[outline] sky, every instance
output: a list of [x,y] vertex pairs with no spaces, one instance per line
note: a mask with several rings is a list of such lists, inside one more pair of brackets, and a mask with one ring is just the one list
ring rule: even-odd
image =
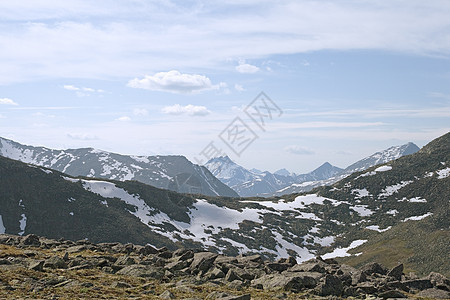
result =
[[325,162],[342,167],[390,146],[413,142],[420,147],[450,130],[450,0],[400,0],[380,1],[364,0],[230,1],[74,0],[62,1],[40,0],[0,1],[0,136],[25,144],[59,149],[91,147],[122,154],[145,155],[183,155],[199,165],[215,155],[226,155],[244,167],[273,171],[284,168],[297,173],[309,172]]

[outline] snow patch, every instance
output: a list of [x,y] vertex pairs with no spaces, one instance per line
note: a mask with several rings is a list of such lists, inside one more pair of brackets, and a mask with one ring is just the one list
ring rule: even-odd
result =
[[150,163],[150,161],[147,157],[141,156],[131,156],[131,158],[132,158],[138,162],[146,163]]
[[314,233],[318,233],[319,232],[319,228],[315,226],[309,230],[311,231],[309,232]]
[[300,212],[300,214],[294,218],[299,219],[307,219],[317,221],[321,221],[323,220],[318,217],[313,213]]
[[377,168],[373,171],[370,171],[362,174],[355,179],[358,179],[359,177],[363,177],[376,175],[377,172],[385,172],[393,169],[392,168],[391,166],[381,166]]
[[382,191],[378,196],[379,199],[383,197],[385,197],[393,195],[395,193],[396,193],[402,188],[412,183],[414,181],[401,181],[403,182],[394,185],[388,186],[384,189]]
[[150,208],[141,198],[137,196],[131,195],[123,189],[117,187],[111,182],[93,180],[91,181],[83,180],[83,187],[87,190],[100,195],[105,198],[118,198],[126,203],[135,207],[135,211],[128,211],[132,214],[139,218],[141,222],[147,225],[153,222],[154,218],[153,217],[155,210],[154,208]]
[[392,210],[390,210],[385,213],[388,214],[389,214],[394,216],[398,214],[399,213],[398,210],[394,209]]
[[349,208],[351,209],[358,213],[359,215],[363,217],[372,215],[373,213],[374,212],[367,208],[367,205],[356,205]]
[[367,189],[365,188],[363,189],[355,189],[351,190],[352,195],[353,194],[356,194],[356,198],[359,198],[371,196]]
[[335,237],[333,236],[327,236],[322,238],[318,237],[313,237],[315,243],[320,244],[322,246],[331,246],[332,242],[333,244],[335,240]]
[[244,244],[240,243],[228,238],[221,238],[221,240],[230,243],[233,247],[237,248],[240,254],[252,251]]
[[375,169],[374,171],[377,172],[383,172],[387,171],[392,170],[392,167],[387,165],[385,166],[381,166]]
[[25,233],[25,232],[27,217],[26,218],[25,214],[21,214],[21,220],[19,220],[20,225],[20,229],[21,231],[17,234],[21,236]]
[[390,227],[392,226],[388,226],[388,227],[384,229],[380,229],[380,226],[376,225],[370,225],[372,226],[367,226],[366,229],[373,230],[379,232],[384,232],[392,228]]
[[368,241],[366,240],[354,240],[349,246],[345,248],[337,248],[332,252],[322,255],[322,258],[325,259],[339,257],[343,257],[350,256],[352,255],[348,253],[349,250],[358,247]]
[[39,169],[47,174],[49,174],[54,173],[50,170],[44,169],[43,168],[39,168]]
[[69,215],[73,216],[75,214],[72,212],[70,212]]
[[263,206],[272,208],[278,211],[289,210],[297,211],[299,209],[303,209],[312,204],[316,204],[323,205],[325,200],[330,201],[333,206],[337,206],[343,203],[349,203],[344,201],[339,201],[332,199],[319,196],[316,194],[305,195],[296,197],[294,201],[290,202],[287,202],[283,199],[278,200],[277,202],[265,201],[241,201],[247,203],[257,203]]
[[296,253],[299,257],[297,259],[297,263],[300,263],[306,261],[315,257],[316,256],[307,249],[308,248],[298,246],[285,240],[281,234],[275,231],[272,231],[272,233],[275,237],[275,239],[279,245],[276,246],[276,249],[278,258],[285,258],[289,257],[289,253],[288,255],[287,249],[290,249],[296,252]]
[[445,168],[447,169],[443,169],[436,172],[438,175],[438,179],[443,179],[448,177],[449,175],[450,177],[450,167]]
[[429,213],[419,216],[415,216],[409,217],[401,221],[404,222],[411,220],[416,221],[421,220],[429,216],[433,215],[433,213],[429,212]]
[[411,202],[420,203],[426,203],[427,201],[427,200],[420,197],[415,197],[410,199],[404,198],[402,200],[398,200],[401,201]]
[[64,176],[61,176],[64,180],[69,181],[75,183],[76,183],[80,180],[78,179],[76,179]]

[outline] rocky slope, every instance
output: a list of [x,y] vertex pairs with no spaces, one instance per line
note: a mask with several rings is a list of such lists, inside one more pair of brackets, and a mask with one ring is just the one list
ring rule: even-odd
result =
[[120,181],[131,180],[136,180],[153,186],[183,193],[195,193],[213,196],[223,196],[238,197],[237,193],[217,179],[204,167],[192,163],[183,156],[127,156],[89,148],[79,149],[55,150],[42,147],[27,146],[0,137],[0,155],[27,163],[41,166],[52,169],[74,176],[82,176],[111,179]]
[[345,265],[341,265],[332,259],[315,258],[298,265],[293,257],[288,257],[275,262],[265,260],[259,255],[231,257],[209,252],[180,249],[173,252],[163,248],[157,249],[149,245],[141,246],[131,244],[109,243],[95,244],[85,240],[74,242],[62,239],[54,240],[33,235],[22,236],[0,235],[0,298],[39,298],[43,299],[106,298],[175,299],[208,299],[237,300],[260,299],[290,299],[309,298],[322,299],[355,297],[384,299],[388,298],[433,299],[444,299],[450,297],[450,280],[443,275],[432,272],[427,276],[420,278],[413,273],[405,274],[402,264],[389,269],[377,263],[368,264],[358,269]]

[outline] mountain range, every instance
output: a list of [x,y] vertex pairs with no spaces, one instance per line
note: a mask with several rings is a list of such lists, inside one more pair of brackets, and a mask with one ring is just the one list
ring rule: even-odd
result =
[[211,173],[243,197],[262,196],[264,197],[310,191],[315,187],[329,185],[355,172],[364,170],[375,165],[388,162],[397,158],[417,152],[420,148],[413,143],[409,143],[399,146],[394,146],[365,158],[358,161],[343,169],[332,165],[326,162],[316,169],[306,174],[300,174],[290,173],[287,169],[282,169],[272,173],[265,171],[264,172],[254,169],[248,170],[232,161],[228,156],[217,157],[208,161],[205,166]]
[[188,195],[160,189],[135,181],[121,181],[84,177],[75,177],[47,168],[0,157],[0,233],[23,234],[34,233],[51,238],[88,239],[94,242],[130,242],[174,249],[179,247],[204,249],[229,255],[257,253],[272,259],[291,256],[301,262],[320,255],[324,258],[342,257],[354,265],[383,258],[388,268],[404,262],[406,270],[425,273],[431,270],[448,274],[449,257],[441,254],[450,252],[449,210],[450,188],[450,132],[431,142],[416,153],[351,174],[333,185],[315,189],[307,194],[295,194],[269,198],[237,198]]
[[122,181],[127,180],[134,180],[157,187],[183,193],[191,193],[215,196],[224,196],[235,197],[239,195],[216,178],[204,167],[191,163],[185,156],[130,156],[117,154],[90,148],[59,150],[24,145],[4,138],[0,138],[0,155],[27,163],[45,167],[71,175],[110,179]]

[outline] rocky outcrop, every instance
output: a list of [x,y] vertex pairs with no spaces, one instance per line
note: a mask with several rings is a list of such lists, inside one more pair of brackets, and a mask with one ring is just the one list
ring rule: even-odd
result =
[[[29,278],[39,278],[40,273],[44,279],[34,280],[32,290],[77,285],[88,288],[90,283],[65,277],[63,272],[96,270],[105,276],[120,276],[120,278],[135,278],[143,283],[153,279],[168,288],[158,295],[163,299],[177,299],[177,292],[194,293],[199,286],[212,286],[218,289],[226,288],[236,293],[215,292],[205,295],[206,299],[256,299],[251,295],[266,292],[276,292],[282,295],[297,294],[308,297],[364,297],[373,296],[381,299],[410,297],[445,298],[450,297],[450,280],[439,273],[432,273],[423,279],[404,274],[402,264],[390,270],[377,263],[371,263],[358,269],[345,265],[340,265],[334,260],[313,259],[298,265],[293,258],[285,258],[274,262],[265,260],[259,255],[230,257],[209,252],[181,249],[172,252],[165,248],[157,249],[149,245],[144,247],[131,244],[108,243],[96,244],[85,241],[52,240],[32,235],[24,236],[0,235],[0,245],[9,251],[0,252],[0,272],[23,268],[32,273]],[[120,279],[111,283],[108,287],[120,290],[133,289],[133,284]],[[17,289],[18,281],[1,280],[1,289]],[[56,272],[59,276],[47,279],[50,272]],[[32,279],[26,279],[23,284]]]

